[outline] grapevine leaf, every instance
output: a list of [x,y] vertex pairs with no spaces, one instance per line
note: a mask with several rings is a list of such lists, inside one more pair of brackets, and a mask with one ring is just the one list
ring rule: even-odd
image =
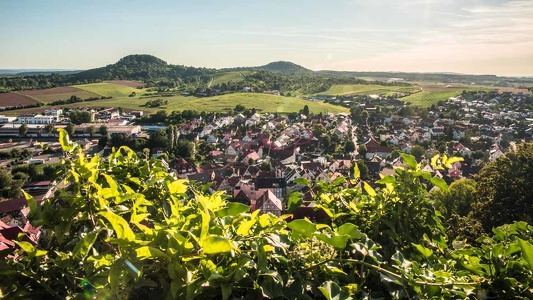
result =
[[233,248],[231,242],[227,239],[223,237],[215,235],[208,235],[202,242],[203,252],[206,254],[214,254],[231,252]]
[[533,268],[533,246],[530,242],[520,239],[518,239],[522,253],[522,257],[524,258],[531,268]]
[[345,291],[340,288],[338,284],[332,281],[326,281],[318,288],[322,293],[327,300],[335,300],[346,299],[350,299],[349,293]]
[[108,211],[99,212],[98,215],[99,214],[108,220],[111,224],[116,234],[119,239],[125,239],[129,241],[131,241],[135,240],[135,236],[132,230],[127,222],[121,217],[108,210]]
[[445,191],[449,191],[448,185],[446,183],[443,179],[436,177],[431,177],[430,182],[439,188]]
[[291,194],[288,201],[287,211],[290,213],[294,211],[297,208],[303,203],[303,199],[302,198],[303,194],[299,192],[295,192]]
[[364,182],[364,189],[368,195],[372,196],[372,197],[376,196],[376,193],[374,189],[366,182]]
[[360,170],[357,163],[355,163],[354,166],[354,179],[359,179],[360,177]]
[[91,231],[77,243],[73,250],[73,255],[72,255],[75,259],[79,259],[81,260],[85,259],[85,258],[88,253],[88,252],[92,247],[99,233],[99,231]]
[[411,169],[416,169],[417,163],[417,162],[414,156],[402,153],[401,155],[403,162],[407,164]]
[[309,237],[316,231],[316,225],[311,222],[307,219],[298,219],[300,220],[295,220],[287,224],[288,227],[294,231],[303,235]]
[[308,185],[309,183],[307,179],[305,178],[298,178],[293,181],[297,184],[304,185]]

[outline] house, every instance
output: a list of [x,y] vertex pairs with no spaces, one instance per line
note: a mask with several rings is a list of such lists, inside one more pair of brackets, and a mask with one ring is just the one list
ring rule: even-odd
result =
[[17,121],[18,123],[33,124],[50,124],[55,122],[55,117],[53,116],[46,116],[38,114],[26,114],[18,116]]
[[265,189],[263,190],[258,190],[263,193],[255,200],[255,204],[254,206],[255,210],[261,210],[260,214],[265,214],[270,213],[275,215],[280,216],[283,210],[283,204],[281,200],[269,189]]

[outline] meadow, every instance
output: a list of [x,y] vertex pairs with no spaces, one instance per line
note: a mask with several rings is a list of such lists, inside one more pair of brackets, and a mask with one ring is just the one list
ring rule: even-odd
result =
[[334,85],[326,91],[319,93],[314,95],[340,95],[363,94],[373,94],[396,93],[411,93],[419,91],[419,88],[414,87],[410,86],[390,86],[374,84],[351,84],[347,85]]
[[137,94],[141,94],[146,90],[140,89],[122,84],[116,84],[105,82],[100,83],[96,83],[79,85],[72,86],[78,88],[85,91],[103,96],[109,97],[110,96],[115,98],[124,97],[128,97],[133,91]]

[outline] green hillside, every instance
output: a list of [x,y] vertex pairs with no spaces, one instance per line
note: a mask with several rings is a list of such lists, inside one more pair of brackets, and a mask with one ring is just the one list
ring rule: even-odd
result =
[[74,87],[78,88],[85,91],[103,96],[120,97],[125,97],[129,96],[133,92],[139,94],[143,92],[143,90],[132,87],[110,83],[104,82],[102,83],[96,83],[80,85],[75,85]]

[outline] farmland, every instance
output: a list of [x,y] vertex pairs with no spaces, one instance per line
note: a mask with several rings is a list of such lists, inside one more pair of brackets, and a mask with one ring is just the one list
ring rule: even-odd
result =
[[124,86],[131,87],[135,88],[144,86],[145,84],[141,82],[133,81],[115,80],[111,81],[108,81],[108,83]]
[[58,100],[65,100],[69,99],[73,95],[78,97],[82,99],[86,99],[96,97],[100,97],[99,95],[82,90],[78,88],[72,87],[58,87],[54,88],[39,90],[24,91],[18,92],[19,94],[30,97],[40,102],[49,103]]
[[[237,104],[241,104],[248,108],[256,108],[258,112],[277,112],[281,113],[298,112],[307,104],[311,112],[318,113],[331,112],[335,113],[340,112],[348,112],[347,108],[342,107],[329,104],[318,101],[312,102],[306,100],[290,97],[285,97],[256,93],[234,93],[211,97],[200,98],[191,96],[179,96],[165,97],[164,99],[169,101],[168,105],[162,107],[154,108],[145,106],[147,99],[140,99],[139,96],[135,97],[124,97],[80,103],[76,103],[62,106],[63,107],[79,107],[81,106],[98,108],[103,107],[120,107],[127,110],[141,110],[150,113],[160,110],[166,110],[168,113],[175,110],[180,111],[188,109],[197,111],[216,112],[223,112],[234,108]],[[42,111],[42,108],[32,108],[7,112],[5,113],[9,115],[16,115],[24,113],[33,113]]]
[[14,93],[0,93],[0,107],[6,107],[17,106],[22,105],[20,106],[34,105],[38,103],[39,102],[27,96]]
[[464,91],[489,91],[493,88],[483,87],[479,86],[475,87],[464,85],[457,85],[451,86],[443,84],[427,83],[420,82],[419,84],[421,91],[402,98],[400,100],[411,103],[413,105],[424,107],[428,107],[441,101],[446,101],[448,98],[453,97],[460,95]]
[[126,86],[123,84],[116,84],[105,82],[100,83],[94,83],[90,84],[78,85],[72,87],[78,88],[87,92],[92,93],[103,96],[116,98],[123,97],[128,97],[134,91],[137,95],[144,90],[138,89],[130,86]]
[[417,92],[419,89],[415,87],[407,86],[392,86],[373,84],[356,84],[352,85],[334,85],[326,91],[316,94],[317,95],[341,95],[362,94],[373,94],[396,93],[410,93]]

